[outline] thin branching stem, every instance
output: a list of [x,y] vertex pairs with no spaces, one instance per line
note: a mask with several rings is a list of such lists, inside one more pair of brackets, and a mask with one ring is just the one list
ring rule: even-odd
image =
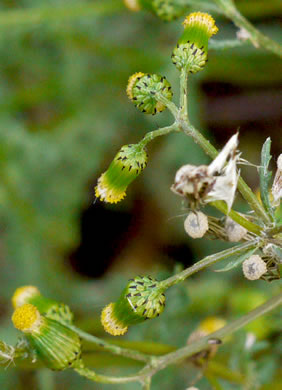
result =
[[246,243],[237,245],[217,253],[212,255],[210,255],[199,261],[192,266],[173,276],[161,282],[164,289],[166,289],[184,280],[190,276],[222,260],[235,255],[240,255],[246,251],[259,246],[260,239],[256,239]]
[[118,355],[140,361],[146,362],[150,362],[153,356],[145,354],[135,350],[121,347],[118,346],[105,341],[104,340],[85,332],[78,328],[74,326],[69,325],[65,325],[69,328],[76,332],[82,339],[92,343],[98,346],[103,348],[104,350],[112,353],[116,355]]
[[249,35],[251,41],[255,47],[262,47],[267,50],[270,51],[280,57],[282,57],[282,46],[268,37],[263,34],[252,25],[239,11],[236,7],[233,0],[214,0],[218,7],[222,10],[226,17],[232,20],[236,26],[245,30],[246,30]]

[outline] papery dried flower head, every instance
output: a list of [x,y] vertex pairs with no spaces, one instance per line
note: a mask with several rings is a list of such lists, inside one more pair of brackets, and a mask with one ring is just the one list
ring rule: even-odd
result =
[[209,166],[203,165],[199,166],[185,165],[178,170],[175,177],[175,182],[170,189],[177,194],[188,199],[192,207],[198,204],[205,204],[213,201],[220,200],[225,201],[229,210],[231,209],[234,199],[236,191],[238,178],[239,177],[236,166],[239,156],[237,152],[238,140],[238,134],[235,134],[227,143],[222,150]]

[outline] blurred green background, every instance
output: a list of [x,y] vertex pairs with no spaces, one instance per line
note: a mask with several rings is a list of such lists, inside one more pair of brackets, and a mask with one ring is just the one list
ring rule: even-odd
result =
[[[128,100],[125,92],[128,76],[137,71],[164,74],[172,84],[176,99],[178,95],[178,72],[171,62],[170,55],[182,29],[180,20],[168,24],[146,12],[132,13],[118,0],[89,1],[65,0],[0,0],[0,318],[0,339],[14,344],[18,335],[10,322],[11,309],[10,298],[15,288],[27,284],[34,284],[46,295],[70,305],[75,314],[77,326],[107,339],[98,319],[103,306],[115,299],[129,278],[139,273],[148,273],[164,279],[177,269],[188,266],[203,257],[230,245],[214,241],[190,239],[184,232],[183,222],[187,213],[178,199],[169,189],[177,169],[185,163],[204,164],[210,161],[193,142],[183,134],[174,134],[157,140],[148,146],[149,160],[148,167],[129,189],[126,199],[118,205],[93,204],[95,183],[122,145],[137,142],[146,132],[170,124],[173,120],[168,112],[152,117],[141,114]],[[281,150],[280,112],[282,71],[281,60],[270,53],[247,45],[235,49],[210,51],[208,66],[189,81],[189,111],[192,122],[219,148],[238,128],[240,132],[240,148],[245,158],[258,165],[261,146],[267,136],[273,138],[272,167]],[[122,340],[141,342],[146,351],[169,351],[168,346],[155,346],[153,342],[175,347],[184,345],[191,331],[207,316],[216,315],[228,320],[245,313],[274,294],[278,288],[276,283],[245,282],[239,269],[229,273],[217,274],[207,270],[168,292],[166,312],[159,318],[132,328]],[[232,344],[222,348],[215,359],[232,369],[245,375],[252,387],[222,381],[223,389],[280,389],[277,373],[279,344],[278,339],[278,315],[274,314],[257,321],[233,337]],[[116,386],[91,383],[71,372],[55,373],[43,370],[37,371],[19,370],[12,365],[7,370],[0,369],[0,388],[4,390],[107,389],[139,389],[135,384]],[[236,2],[239,8],[262,32],[277,41],[282,40],[278,22],[282,12],[281,2],[274,0],[241,0]],[[198,372],[186,362],[161,372],[154,378],[152,389],[184,390]],[[137,363],[95,351],[86,345],[85,349],[89,364],[99,371],[114,375],[137,371]],[[235,38],[236,30],[233,23],[214,13],[219,30],[216,40]],[[256,168],[241,168],[247,181],[255,191],[259,185]],[[253,331],[259,341],[248,352],[244,347],[247,331]],[[238,195],[234,209],[246,211],[246,207]],[[198,385],[201,390],[213,389],[204,377]],[[186,12],[198,9],[189,6]]]

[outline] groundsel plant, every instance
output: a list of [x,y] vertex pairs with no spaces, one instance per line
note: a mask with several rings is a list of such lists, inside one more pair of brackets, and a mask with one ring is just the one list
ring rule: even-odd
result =
[[[175,121],[169,126],[147,133],[139,143],[122,146],[107,169],[100,177],[95,188],[95,197],[100,201],[114,204],[123,200],[130,185],[145,169],[150,158],[147,145],[156,138],[174,132],[183,132],[199,144],[211,159],[210,165],[191,166],[187,155],[187,163],[178,169],[169,189],[176,195],[176,200],[185,204],[187,211],[184,228],[188,235],[194,239],[199,239],[204,236],[237,243],[230,248],[206,257],[188,268],[164,280],[158,280],[149,275],[132,277],[116,301],[110,303],[102,310],[101,321],[105,331],[114,336],[122,336],[132,327],[160,316],[165,309],[165,305],[174,305],[166,299],[165,291],[175,285],[182,282],[190,276],[225,259],[232,258],[219,272],[227,272],[237,267],[242,266],[242,275],[252,283],[259,279],[270,282],[280,279],[279,266],[281,262],[282,244],[280,200],[282,195],[282,178],[281,154],[277,162],[277,170],[272,181],[269,170],[271,139],[267,139],[262,147],[259,170],[261,202],[240,176],[240,134],[235,132],[219,153],[189,120],[187,87],[190,77],[207,66],[209,39],[219,31],[213,17],[205,12],[194,12],[184,17],[182,33],[172,49],[171,59],[180,75],[180,100],[178,106],[172,101],[173,93],[171,85],[164,75],[145,73],[138,69],[129,79],[126,92],[131,102],[146,115],[158,115],[167,108]],[[32,367],[42,364],[53,370],[71,369],[94,382],[118,384],[137,382],[145,389],[150,389],[152,376],[167,366],[189,358],[198,365],[213,358],[221,344],[228,341],[231,334],[256,318],[278,307],[282,302],[282,294],[277,295],[254,310],[228,324],[222,319],[214,317],[207,318],[187,339],[187,345],[172,352],[159,356],[142,353],[137,350],[123,348],[84,332],[74,326],[73,314],[68,306],[43,296],[35,286],[24,286],[17,289],[12,298],[13,309],[12,322],[22,335],[15,347],[0,341],[0,365],[21,364],[21,360],[28,359]],[[101,375],[86,367],[81,340],[86,340],[109,352],[142,362],[145,366],[133,376],[111,376]],[[125,0],[125,5],[133,11],[148,9],[167,21],[177,18],[184,12],[184,2],[165,1]],[[232,209],[234,199],[239,191],[253,212],[246,214],[238,213]],[[217,0],[217,4],[233,19],[233,2]],[[245,28],[254,43],[259,44],[260,36],[243,20],[241,28]],[[206,214],[206,204],[222,212],[222,217],[218,218]],[[240,14],[236,13],[235,23],[240,25]]]

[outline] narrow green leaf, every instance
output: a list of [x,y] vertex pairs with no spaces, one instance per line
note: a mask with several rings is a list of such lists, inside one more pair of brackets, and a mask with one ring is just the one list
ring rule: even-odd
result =
[[225,272],[230,271],[230,270],[235,268],[241,264],[246,259],[252,255],[257,249],[258,248],[253,248],[240,255],[242,256],[237,257],[229,262],[226,266],[220,269],[215,270],[214,272]]
[[271,141],[270,137],[268,137],[263,145],[261,153],[261,165],[259,169],[260,179],[260,190],[261,198],[263,205],[265,209],[272,221],[274,221],[274,210],[271,204],[269,197],[270,181],[272,173],[268,171],[269,164],[271,159],[270,151],[271,145]]

